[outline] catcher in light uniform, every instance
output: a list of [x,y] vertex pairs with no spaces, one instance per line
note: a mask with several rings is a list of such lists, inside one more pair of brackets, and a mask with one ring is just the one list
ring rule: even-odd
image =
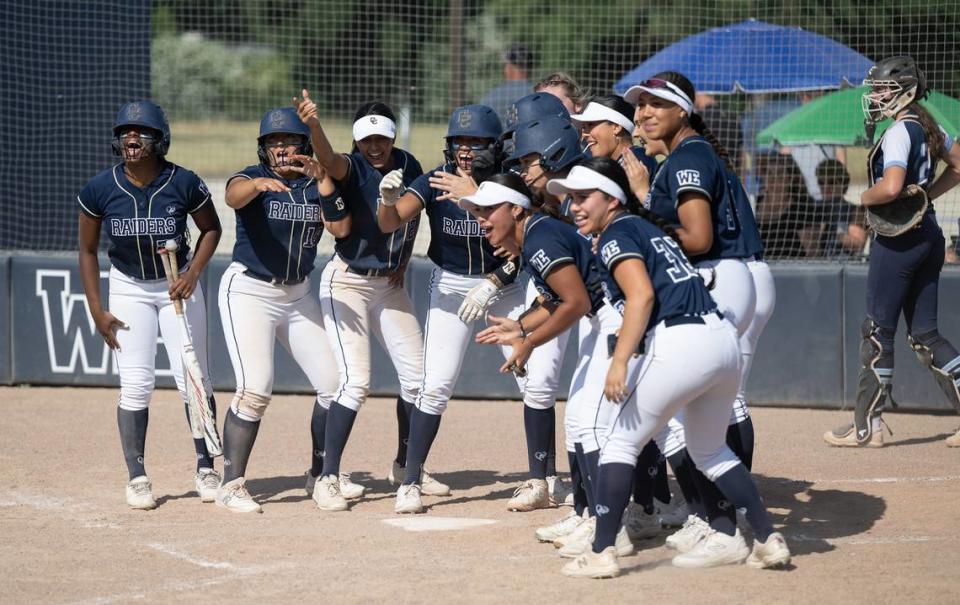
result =
[[[97,328],[109,347],[115,350],[121,385],[117,415],[121,443],[129,474],[125,500],[134,509],[151,509],[157,507],[144,464],[148,408],[155,385],[155,361],[158,327],[163,338],[179,392],[186,402],[179,328],[172,300],[181,297],[193,345],[204,376],[204,386],[211,408],[215,411],[206,353],[206,317],[203,291],[198,279],[220,240],[220,224],[207,187],[197,175],[164,159],[170,145],[170,129],[162,109],[150,101],[135,101],[121,107],[113,127],[113,152],[123,161],[91,179],[79,194],[79,266],[89,308]],[[213,502],[220,480],[202,438],[194,440],[197,462],[195,486],[203,502]],[[100,293],[100,278],[97,254],[101,227],[105,225],[110,241],[109,310],[103,308]],[[169,238],[178,241],[177,262],[183,269],[173,286],[168,287],[158,250]],[[191,216],[200,231],[195,254],[190,255],[187,217]]]
[[719,486],[733,504],[744,507],[757,541],[751,554],[735,525],[717,526],[693,550],[673,558],[677,567],[702,567],[747,561],[755,568],[788,564],[791,555],[782,536],[774,531],[750,473],[724,442],[730,402],[736,391],[740,373],[740,356],[737,331],[720,315],[698,273],[686,259],[678,242],[643,216],[651,216],[629,192],[629,183],[623,168],[611,161],[599,158],[577,166],[568,178],[547,184],[573,193],[572,210],[580,233],[600,234],[598,259],[606,269],[605,290],[614,306],[622,312],[623,324],[613,349],[602,392],[620,407],[603,443],[596,483],[596,530],[590,550],[562,568],[564,575],[576,577],[611,577],[620,574],[618,528],[631,491],[637,457],[645,444],[683,408],[688,446],[696,465]]
[[[867,283],[867,317],[861,326],[860,371],[854,422],[823,435],[828,444],[836,446],[882,446],[881,412],[891,392],[894,363],[894,339],[901,311],[908,330],[908,341],[923,365],[929,369],[955,409],[960,410],[960,354],[938,331],[937,312],[939,276],[944,262],[945,239],[935,217],[933,204],[919,204],[919,220],[915,226],[897,235],[876,233],[871,247]],[[910,56],[887,58],[871,68],[864,83],[871,88],[863,97],[863,106],[869,128],[882,119],[893,118],[894,122],[885,132],[868,157],[869,188],[861,194],[861,202],[868,212],[907,202],[898,198],[909,189],[932,200],[948,191],[960,182],[960,147],[934,120],[919,102],[927,93],[925,76]],[[934,179],[938,160],[944,160],[949,166],[938,178]],[[959,432],[947,439],[947,446],[960,447]]]
[[[257,142],[259,163],[246,168],[231,177],[226,184],[226,203],[236,211],[237,229],[233,260],[220,281],[219,306],[237,388],[224,424],[224,480],[216,503],[234,512],[262,512],[245,487],[246,466],[263,417],[271,400],[274,374],[274,345],[278,339],[305,373],[316,393],[314,417],[325,414],[337,385],[335,366],[318,301],[311,294],[309,274],[313,270],[317,246],[326,224],[338,235],[349,231],[350,216],[338,201],[332,181],[324,176],[311,151],[309,130],[291,107],[268,110],[262,118]],[[312,490],[319,464],[315,461],[307,476],[308,492]],[[362,488],[352,485],[348,489],[361,492]]]
[[[391,232],[426,210],[433,236],[427,255],[436,265],[430,283],[430,306],[426,320],[424,346],[424,375],[419,396],[411,413],[409,442],[405,475],[398,491],[395,509],[397,513],[416,513],[424,510],[420,495],[420,472],[439,428],[440,420],[452,394],[473,329],[473,321],[487,310],[494,315],[509,315],[523,305],[523,289],[515,283],[518,263],[495,256],[476,220],[452,199],[452,194],[430,186],[438,173],[470,176],[473,161],[479,153],[489,150],[501,134],[500,119],[491,108],[481,105],[470,105],[455,109],[449,121],[444,152],[447,163],[418,178],[406,189],[402,187],[400,170],[396,170],[384,177],[380,186],[382,202],[378,210],[378,220],[382,231]],[[510,502],[509,507],[523,511],[550,506],[545,455],[548,450],[545,437],[530,442],[528,429],[528,459],[532,481],[538,485],[537,497],[529,501]],[[524,405],[525,424],[529,425],[528,417],[533,414],[552,414],[552,410],[543,410]],[[517,379],[523,391],[525,380]],[[509,356],[509,348],[504,347],[504,354]]]
[[[327,265],[321,278],[320,297],[325,323],[340,373],[340,382],[326,419],[323,468],[315,493],[319,508],[337,512],[348,508],[338,480],[340,461],[358,411],[368,395],[370,380],[370,331],[378,339],[389,355],[398,374],[401,390],[396,406],[399,427],[397,456],[389,474],[390,480],[406,461],[410,411],[419,394],[423,371],[423,337],[408,294],[402,284],[419,225],[419,216],[392,232],[383,233],[377,222],[381,180],[393,170],[400,170],[402,185],[408,186],[423,173],[420,164],[411,154],[394,146],[396,127],[392,110],[384,103],[376,101],[363,104],[356,113],[352,131],[355,149],[348,155],[334,152],[320,124],[315,104],[303,90],[303,101],[297,106],[300,117],[310,127],[314,150],[321,164],[338,185],[352,224],[349,234],[336,240],[336,254]],[[438,495],[448,495],[450,488],[424,473],[423,492]]]

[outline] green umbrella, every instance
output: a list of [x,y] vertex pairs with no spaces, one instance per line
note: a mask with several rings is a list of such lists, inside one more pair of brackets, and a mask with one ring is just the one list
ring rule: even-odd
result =
[[[756,138],[758,145],[769,145],[775,143],[788,146],[810,144],[854,146],[867,144],[863,123],[864,117],[861,107],[861,97],[868,87],[858,87],[830,93],[803,105],[778,119],[760,132]],[[921,103],[948,134],[953,137],[960,133],[960,100],[932,91]],[[876,141],[892,120],[885,120],[877,124]]]

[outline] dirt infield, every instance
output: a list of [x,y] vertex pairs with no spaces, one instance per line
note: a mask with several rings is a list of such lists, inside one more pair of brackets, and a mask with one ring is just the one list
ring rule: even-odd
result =
[[122,498],[126,474],[116,433],[114,389],[4,388],[0,390],[0,529],[2,533],[0,603],[233,602],[570,602],[724,603],[774,599],[778,602],[942,602],[956,599],[956,572],[960,565],[958,505],[960,494],[959,450],[948,450],[941,441],[958,425],[953,416],[887,415],[896,435],[883,450],[832,450],[821,444],[819,433],[847,418],[846,414],[810,410],[754,409],[758,440],[755,471],[765,500],[794,551],[794,567],[785,571],[755,571],[742,566],[698,571],[674,569],[662,538],[642,543],[639,555],[624,559],[626,575],[611,581],[570,580],[559,575],[561,561],[551,546],[536,543],[531,532],[567,510],[508,513],[503,505],[526,469],[520,403],[454,401],[446,414],[428,466],[455,491],[449,498],[425,498],[429,512],[415,519],[464,518],[492,521],[469,529],[413,532],[392,525],[393,492],[384,480],[396,443],[393,401],[370,400],[360,414],[343,465],[373,492],[346,513],[319,512],[303,490],[303,471],[308,467],[310,399],[302,396],[277,396],[267,415],[247,472],[249,488],[264,507],[264,515],[237,515],[200,502],[193,491],[193,452],[181,407],[171,391],[158,392],[152,405],[146,464],[161,506],[152,512],[129,511]]

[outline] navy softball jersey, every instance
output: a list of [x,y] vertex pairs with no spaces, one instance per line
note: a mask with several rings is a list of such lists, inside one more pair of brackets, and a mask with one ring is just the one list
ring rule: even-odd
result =
[[622,260],[637,258],[642,261],[649,276],[655,293],[654,304],[647,327],[648,331],[662,321],[682,317],[695,317],[716,311],[717,305],[712,299],[697,271],[692,267],[679,245],[657,226],[636,215],[624,214],[613,220],[601,235],[598,246],[598,256],[604,271],[604,289],[612,305],[622,314],[624,310],[625,299],[622,291],[613,277],[614,266]]
[[[323,234],[323,222],[320,207],[320,198],[316,180],[305,176],[291,180],[284,179],[262,164],[247,167],[229,178],[227,185],[237,178],[253,179],[266,178],[279,180],[291,189],[287,192],[260,192],[250,203],[235,211],[237,220],[236,239],[232,259],[244,265],[250,271],[262,277],[271,277],[282,280],[303,280],[313,269],[316,256],[316,246]],[[340,216],[328,217],[328,220],[338,220],[346,214],[345,209]]]
[[416,178],[407,190],[420,200],[426,211],[430,223],[431,239],[427,254],[430,259],[443,270],[462,275],[482,275],[498,269],[506,260],[493,255],[494,249],[485,238],[483,232],[475,218],[451,200],[436,200],[442,192],[430,186],[429,178],[437,173],[456,174],[456,168],[451,164],[446,164]]
[[679,225],[678,204],[680,195],[687,192],[695,192],[705,196],[710,203],[714,232],[713,245],[708,252],[691,259],[693,262],[718,259],[760,257],[763,252],[763,245],[747,195],[737,177],[714,151],[709,142],[701,136],[693,136],[682,141],[662,163],[651,185],[649,196],[643,205],[672,224]]
[[604,303],[603,279],[591,249],[590,241],[581,236],[574,226],[543,214],[535,214],[529,219],[525,228],[522,252],[523,266],[532,277],[534,285],[547,302],[560,303],[560,298],[547,283],[546,279],[555,269],[570,263],[575,265],[585,285],[591,301],[591,313],[596,312]]
[[189,256],[187,216],[212,201],[205,183],[193,172],[166,161],[160,173],[145,189],[136,188],[127,178],[122,164],[118,164],[92,178],[81,191],[77,199],[80,209],[89,216],[102,221],[110,240],[108,254],[112,265],[123,273],[136,279],[147,280],[164,279],[163,264],[157,252],[169,238],[178,241],[177,261],[180,267],[185,267]]
[[[379,186],[382,176],[359,151],[344,156],[349,160],[349,172],[343,183],[338,183],[347,211],[352,215],[352,225],[350,233],[346,238],[336,240],[336,251],[351,269],[362,272],[375,271],[389,272],[405,265],[411,256],[420,220],[419,215],[393,232],[385,234],[380,231],[376,216],[380,197]],[[408,187],[411,183],[423,174],[421,165],[410,153],[394,147],[392,154],[394,168],[403,170],[403,184]]]
[[[870,153],[868,160],[870,171],[870,187],[883,178],[884,171],[887,167],[898,166],[905,169],[904,187],[914,184],[924,188],[930,184],[932,163],[930,153],[922,127],[916,115],[911,114],[903,119],[895,121],[884,134],[881,140]],[[953,143],[951,137],[940,127],[941,133],[944,137],[944,149],[949,150]]]

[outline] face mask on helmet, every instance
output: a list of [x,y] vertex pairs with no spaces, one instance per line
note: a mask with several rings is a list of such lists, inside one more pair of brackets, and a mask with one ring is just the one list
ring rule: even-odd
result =
[[915,84],[906,88],[900,83],[895,80],[882,80],[866,79],[863,83],[871,88],[861,97],[863,113],[869,121],[877,122],[885,118],[893,118],[916,98],[917,87]]
[[121,126],[115,129],[115,135],[111,143],[112,149],[115,156],[120,157],[126,162],[131,161],[137,161],[153,157],[162,157],[158,150],[158,145],[162,134],[151,129],[139,126]]
[[454,141],[454,137],[450,137],[446,139],[446,146],[443,152],[446,163],[457,164],[458,159],[457,155],[460,150],[465,150],[471,152],[474,158],[482,152],[492,148],[493,142],[475,142],[469,145],[463,144],[459,144]]
[[294,155],[312,156],[313,152],[309,140],[301,135],[293,134],[277,133],[277,137],[272,134],[260,139],[258,146],[258,157],[262,164],[273,170],[282,169],[291,166],[302,166],[302,162],[290,158]]

